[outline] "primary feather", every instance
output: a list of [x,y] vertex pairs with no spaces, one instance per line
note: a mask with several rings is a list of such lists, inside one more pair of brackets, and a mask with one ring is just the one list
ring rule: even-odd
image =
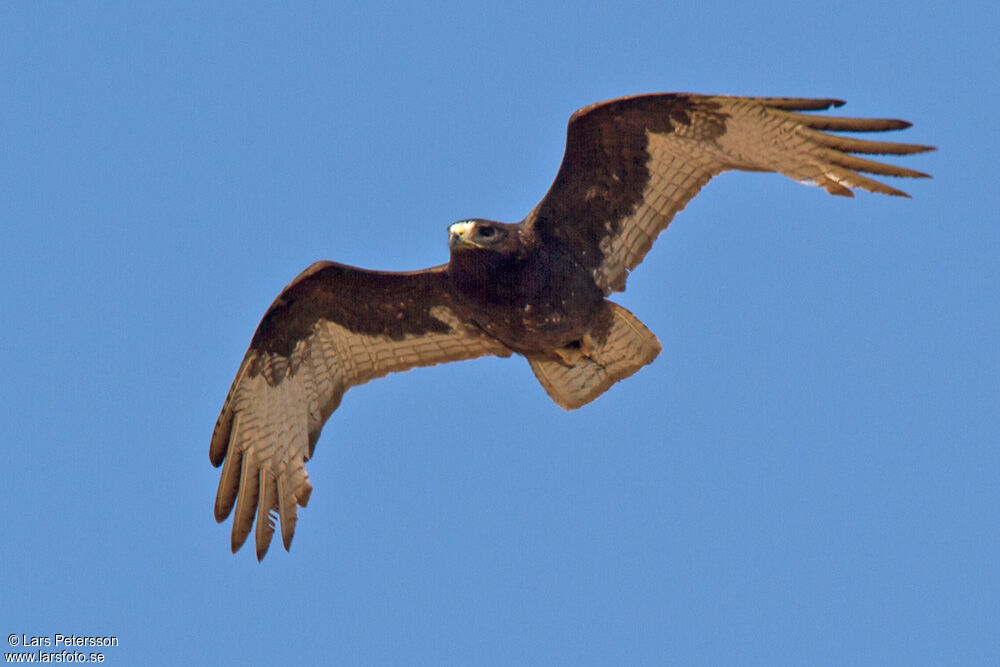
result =
[[570,117],[565,154],[551,189],[519,225],[469,219],[451,226],[451,262],[422,271],[403,273],[370,271],[328,262],[315,263],[283,290],[262,319],[224,403],[209,446],[211,463],[222,467],[215,505],[215,518],[221,522],[234,512],[231,545],[236,552],[255,528],[258,560],[267,552],[278,519],[285,549],[292,543],[299,506],[306,506],[312,489],[305,468],[323,426],[349,388],[396,371],[489,355],[525,355],[544,388],[558,404],[570,410],[586,403],[654,359],[661,349],[656,337],[633,315],[604,297],[625,288],[628,273],[640,263],[659,234],[711,178],[727,170],[769,171],[819,186],[834,195],[853,196],[852,188],[902,197],[906,193],[868,176],[925,177],[925,173],[857,156],[862,155],[906,155],[931,150],[928,146],[868,140],[830,133],[891,131],[910,127],[902,120],[849,118],[802,113],[843,105],[835,99],[729,97],[688,94],[653,94],[610,100],[581,109]]

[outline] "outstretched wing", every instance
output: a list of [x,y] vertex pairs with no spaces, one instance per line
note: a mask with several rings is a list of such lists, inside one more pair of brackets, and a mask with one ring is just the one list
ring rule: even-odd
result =
[[867,177],[860,172],[889,176],[926,177],[924,173],[858,157],[852,154],[909,154],[932,150],[926,146],[863,140],[830,134],[825,131],[867,132],[903,129],[911,125],[901,120],[843,118],[795,113],[843,105],[842,101],[830,99],[750,98],[685,94],[653,94],[618,99],[589,106],[574,113],[569,121],[566,151],[559,172],[548,193],[523,223],[542,241],[565,243],[606,293],[624,290],[628,272],[640,263],[658,235],[712,177],[729,169],[778,172],[796,180],[820,185],[832,194],[852,196],[851,187],[902,197],[905,193]]
[[311,456],[322,427],[349,388],[396,371],[489,355],[509,356],[512,352],[471,324],[464,323],[453,309],[444,266],[412,273],[373,272],[328,262],[317,262],[301,274],[278,297],[261,320],[224,404],[210,444],[210,460],[222,469],[215,507],[216,520],[225,521],[235,505],[231,544],[234,552],[242,546],[256,520],[256,547],[258,560],[265,555],[274,531],[273,511],[278,513],[284,547],[289,548],[296,524],[297,505],[306,506],[311,490],[304,464]]

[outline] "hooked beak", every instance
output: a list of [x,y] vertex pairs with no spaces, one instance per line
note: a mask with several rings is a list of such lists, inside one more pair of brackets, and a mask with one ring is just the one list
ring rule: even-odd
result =
[[472,220],[451,224],[448,229],[449,233],[449,249],[453,250],[457,247],[462,246],[468,246],[479,247],[472,240],[475,224]]

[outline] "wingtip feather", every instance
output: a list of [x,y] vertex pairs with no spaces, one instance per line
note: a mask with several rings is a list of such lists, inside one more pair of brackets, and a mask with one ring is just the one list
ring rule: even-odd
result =
[[231,440],[232,429],[234,414],[232,407],[234,397],[240,384],[248,369],[254,353],[252,351],[247,353],[244,358],[225,399],[214,429],[210,444],[209,453],[210,460],[214,467],[219,467],[225,459]]
[[258,562],[262,560],[270,545],[274,531],[274,520],[273,511],[278,508],[277,487],[272,476],[265,470],[261,469],[259,473],[260,478],[259,485],[259,495],[255,536],[256,555]]
[[804,98],[782,97],[766,97],[764,98],[757,98],[758,101],[771,108],[792,111],[814,111],[828,109],[843,106],[846,102],[843,100],[835,98]]
[[[233,448],[225,458],[220,477],[214,509],[216,521],[221,523],[229,516],[235,503],[239,489],[243,454],[238,448]],[[238,430],[240,420],[236,417],[233,421],[233,429]]]
[[289,551],[294,536],[295,528],[297,521],[297,505],[296,498],[287,487],[284,478],[278,478],[278,514],[280,523],[282,542],[286,551]]
[[209,454],[210,461],[214,467],[219,467],[224,461],[229,444],[232,420],[232,414],[228,407],[228,398],[216,423],[210,443]]
[[241,468],[240,484],[235,506],[231,538],[231,546],[234,553],[244,544],[252,529],[255,515],[257,511],[259,487],[259,476],[254,474],[251,451],[244,452]]

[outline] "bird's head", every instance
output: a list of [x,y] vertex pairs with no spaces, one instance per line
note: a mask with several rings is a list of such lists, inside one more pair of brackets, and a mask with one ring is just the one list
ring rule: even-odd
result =
[[516,253],[519,246],[519,241],[516,224],[502,223],[479,219],[471,219],[457,222],[449,226],[449,247],[452,253],[474,250],[483,250],[509,254]]

